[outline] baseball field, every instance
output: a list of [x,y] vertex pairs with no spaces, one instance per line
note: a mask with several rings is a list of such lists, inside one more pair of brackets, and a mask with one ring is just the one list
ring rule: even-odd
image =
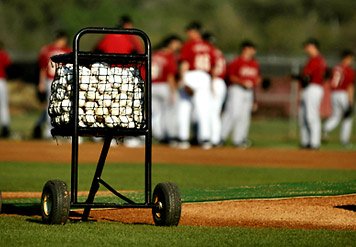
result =
[[[186,246],[254,246],[258,245],[279,246],[354,246],[356,239],[356,153],[354,148],[344,149],[337,144],[337,132],[331,136],[330,142],[318,151],[304,151],[297,148],[296,136],[288,134],[290,127],[287,121],[255,119],[252,125],[251,136],[254,146],[246,150],[229,147],[218,148],[206,151],[199,148],[180,150],[158,145],[153,146],[153,184],[165,181],[171,181],[178,184],[183,199],[182,217],[179,227],[163,228],[154,226],[150,210],[140,209],[109,209],[92,211],[89,223],[80,222],[81,211],[71,211],[70,220],[65,226],[50,226],[41,224],[40,209],[40,199],[42,187],[48,179],[61,179],[70,184],[70,163],[71,145],[68,140],[50,141],[13,140],[0,142],[0,184],[3,200],[2,214],[0,216],[0,246],[87,245],[85,246],[114,245],[155,246],[159,245]],[[111,147],[103,178],[124,194],[138,202],[143,202],[144,154],[143,149],[129,149],[122,146]],[[87,141],[80,145],[79,156],[79,201],[85,201],[102,144]],[[32,127],[20,123],[33,122],[33,116],[24,114],[16,116],[18,125],[14,125],[14,130],[22,136],[28,135]],[[121,202],[101,188],[95,200],[101,202]]]

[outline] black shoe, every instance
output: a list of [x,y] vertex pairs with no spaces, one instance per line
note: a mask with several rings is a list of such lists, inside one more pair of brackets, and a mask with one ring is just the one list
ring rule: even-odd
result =
[[32,135],[33,139],[42,139],[42,130],[40,126],[35,126],[33,130],[33,134]]
[[1,134],[1,138],[9,138],[10,136],[10,131],[8,126],[4,126],[2,129]]

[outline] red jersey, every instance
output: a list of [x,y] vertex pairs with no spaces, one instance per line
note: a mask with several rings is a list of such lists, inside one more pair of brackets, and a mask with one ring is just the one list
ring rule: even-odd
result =
[[104,37],[100,42],[97,47],[98,50],[104,53],[110,53],[129,54],[136,53],[140,54],[144,53],[144,50],[142,45],[140,41],[137,36],[132,35],[114,34],[108,34],[104,36]]
[[0,50],[0,78],[2,79],[6,78],[6,69],[11,63],[10,57],[9,57],[8,53],[4,50]]
[[53,45],[54,44],[50,44],[43,47],[42,48],[39,55],[39,65],[40,69],[46,69],[47,73],[47,78],[49,79],[53,79],[55,74],[55,68],[54,64],[51,60],[50,58],[55,55],[58,55],[71,52],[71,50],[69,47],[59,48]]
[[[242,57],[239,57],[232,61],[228,68],[228,77],[234,76],[238,77],[238,84],[240,84],[245,87],[250,88],[256,86],[259,80],[260,76],[260,69],[259,65],[256,60],[252,59],[251,60],[247,60]],[[236,85],[236,82],[232,82],[235,83]]]
[[215,64],[214,48],[208,43],[202,40],[194,41],[196,40],[188,40],[183,46],[181,51],[180,58],[181,61],[187,61],[189,65],[189,70],[200,70],[205,71],[209,73],[211,72],[211,70]]
[[324,59],[320,54],[319,56],[313,57],[309,59],[303,70],[303,76],[307,76],[310,78],[310,82],[313,83],[320,85],[322,85],[322,84],[324,80],[324,76],[327,68],[326,63]]
[[152,61],[152,82],[155,83],[163,83],[168,81],[168,76],[171,75],[175,75],[177,72],[177,62],[175,57],[173,53],[161,50],[154,53],[153,52]]
[[342,90],[340,91],[345,91],[347,90],[349,86],[353,84],[355,80],[355,74],[354,70],[350,67],[349,66],[337,65],[337,66],[333,68],[333,71],[331,81],[331,88],[333,91]]
[[224,55],[220,49],[216,48],[214,49],[215,63],[215,70],[216,76],[221,78],[224,79],[225,79],[227,70],[226,65],[226,60],[224,56]]

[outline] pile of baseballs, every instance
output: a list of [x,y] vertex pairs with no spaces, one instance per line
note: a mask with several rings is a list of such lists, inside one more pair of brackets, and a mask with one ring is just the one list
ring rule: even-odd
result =
[[[78,107],[79,127],[87,127],[112,128],[116,127],[129,128],[140,128],[143,123],[143,117],[144,83],[140,75],[139,69],[135,67],[112,67],[104,63],[93,63],[90,67],[80,66],[79,71],[79,98]],[[72,110],[73,64],[67,64],[65,65],[59,65],[57,69],[55,78],[51,86],[51,91],[50,102],[48,111],[54,126],[61,126],[69,123],[73,114]]]

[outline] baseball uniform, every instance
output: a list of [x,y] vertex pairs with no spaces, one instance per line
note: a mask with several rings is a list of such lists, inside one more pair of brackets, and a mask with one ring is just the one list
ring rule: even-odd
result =
[[2,137],[8,137],[9,133],[10,118],[8,102],[8,90],[6,80],[6,68],[10,65],[11,61],[9,57],[9,56],[5,50],[0,50],[0,126],[2,129],[2,134],[1,132]]
[[225,81],[226,73],[226,62],[223,52],[214,46],[215,65],[214,70],[214,77],[212,80],[212,91],[211,114],[211,143],[214,145],[219,145],[221,141],[221,125],[222,127],[221,118],[222,107],[226,96],[226,92],[227,90]]
[[174,130],[177,122],[176,115],[175,113],[170,115],[170,114],[175,106],[174,97],[175,96],[171,86],[168,81],[169,81],[169,77],[174,77],[177,73],[177,62],[175,56],[171,51],[160,50],[153,53],[152,60],[152,129],[153,135],[156,139],[161,140],[172,138],[175,136]]
[[228,68],[228,78],[234,77],[238,78],[238,82],[232,82],[228,89],[226,108],[223,114],[222,121],[222,140],[226,141],[231,131],[232,131],[232,139],[234,146],[243,147],[247,140],[249,131],[251,114],[253,105],[254,97],[253,91],[260,78],[260,68],[258,62],[254,59],[247,60],[240,56],[231,62]]
[[301,147],[315,148],[320,148],[321,136],[321,129],[320,110],[320,106],[323,95],[323,88],[322,84],[324,80],[325,70],[326,72],[326,64],[324,58],[320,55],[318,55],[309,59],[304,68],[302,74],[304,78],[309,78],[309,83],[306,87],[302,89],[301,94],[299,113],[300,136],[301,140]]
[[340,64],[333,68],[333,72],[330,84],[332,92],[331,96],[332,104],[332,113],[331,117],[326,120],[324,127],[324,132],[328,133],[335,129],[342,120],[341,126],[340,135],[340,142],[345,145],[349,143],[352,129],[352,115],[345,118],[344,115],[345,111],[348,109],[350,102],[349,103],[348,91],[349,87],[354,85],[355,79],[355,72],[351,67]]
[[182,62],[186,62],[189,66],[188,70],[182,76],[182,81],[184,86],[188,86],[193,92],[193,95],[190,95],[182,88],[179,93],[180,94],[178,106],[178,117],[179,129],[178,137],[182,143],[187,143],[189,139],[190,133],[191,115],[194,108],[198,125],[198,140],[200,144],[210,143],[211,135],[210,113],[211,93],[211,78],[210,73],[214,65],[214,50],[210,44],[202,40],[188,40],[183,46],[181,51],[180,60]]
[[133,54],[135,53],[140,54],[144,53],[144,50],[142,44],[137,36],[130,35],[116,34],[108,34],[103,37],[103,38],[99,43],[96,48],[98,50],[104,53],[110,53],[129,54]]
[[[47,111],[48,107],[49,100],[51,87],[51,84],[54,78],[55,74],[55,64],[51,61],[50,57],[57,55],[71,52],[71,49],[68,47],[58,47],[53,44],[49,44],[41,48],[41,49],[38,60],[40,69],[46,71],[46,82],[47,102],[47,106],[45,110],[46,114],[46,126],[44,132],[44,137],[46,138],[50,138],[51,136],[50,130],[51,128],[50,118]],[[39,126],[40,126],[40,123],[35,124]]]

